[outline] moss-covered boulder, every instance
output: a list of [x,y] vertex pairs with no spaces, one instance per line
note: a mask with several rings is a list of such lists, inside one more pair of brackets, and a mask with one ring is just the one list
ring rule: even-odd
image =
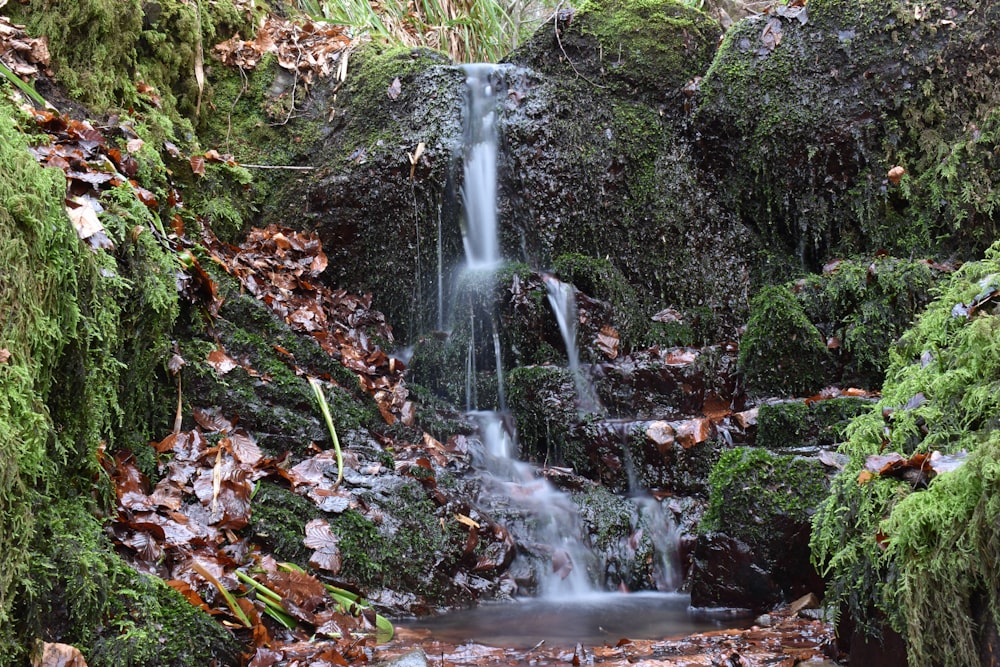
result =
[[748,393],[755,395],[800,395],[813,393],[823,386],[827,380],[830,360],[827,344],[817,329],[808,319],[801,305],[787,288],[778,286],[765,287],[751,301],[751,315],[740,343],[738,367],[744,379]]
[[801,453],[814,453],[818,449],[838,444],[844,440],[847,427],[852,418],[870,410],[873,399],[861,397],[844,396],[815,401],[785,401],[763,404],[757,407],[757,425],[755,445],[773,452],[778,452],[794,450]]
[[826,265],[822,274],[812,274],[788,285],[802,305],[806,315],[828,342],[833,363],[828,380],[842,385],[876,389],[881,386],[889,359],[889,350],[932,297],[933,289],[954,267],[925,260],[902,259],[879,253],[872,259],[835,260]]
[[10,89],[2,83],[0,105],[0,309],[5,313],[0,331],[0,470],[0,665],[23,665],[36,638],[78,644],[90,665],[144,665],[239,664],[239,649],[231,634],[162,583],[127,567],[103,531],[101,518],[111,509],[112,484],[99,465],[99,451],[117,451],[145,441],[169,419],[171,400],[159,393],[156,379],[170,350],[169,333],[177,313],[176,272],[180,266],[153,231],[161,222],[127,188],[106,193],[102,224],[115,249],[92,249],[79,239],[65,211],[66,179],[61,170],[41,168],[28,150],[28,137],[19,129],[32,127],[34,121],[7,101]]
[[759,448],[735,448],[723,453],[709,475],[709,501],[699,529],[700,533],[694,552],[691,585],[692,604],[701,607],[739,607],[759,611],[810,592],[821,593],[823,585],[810,560],[809,543],[811,519],[818,505],[827,497],[828,480],[825,469],[817,460],[787,455],[776,455]]
[[[880,630],[892,630],[903,636],[911,665],[979,665],[981,655],[987,655],[997,627],[1000,589],[995,568],[998,518],[997,428],[1000,411],[1000,353],[997,304],[1000,300],[1000,247],[993,246],[982,261],[967,263],[951,277],[940,294],[893,351],[880,405],[854,421],[841,452],[851,457],[814,521],[812,542],[815,561],[829,579],[827,601],[857,625],[856,641],[877,638]],[[918,474],[906,474],[906,465],[896,473],[880,464],[880,458],[894,455],[918,469]]]
[[996,44],[1000,43],[1000,8],[974,2],[926,3],[820,0],[801,7],[787,7],[739,22],[727,33],[712,67],[701,82],[696,118],[701,164],[718,178],[720,189],[745,223],[812,268],[818,268],[828,253],[873,252],[879,248],[900,256],[917,253],[974,253],[986,247],[996,235],[997,179],[996,145],[999,95],[995,83]]
[[636,97],[658,104],[669,104],[677,109],[682,102],[684,86],[707,70],[715,51],[721,27],[715,20],[686,4],[669,0],[586,0],[575,10],[560,11],[527,42],[508,57],[509,61],[551,76],[584,80],[593,88],[622,97]]

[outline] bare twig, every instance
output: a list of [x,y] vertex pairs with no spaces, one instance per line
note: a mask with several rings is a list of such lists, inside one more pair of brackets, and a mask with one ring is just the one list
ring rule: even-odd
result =
[[285,170],[298,171],[309,171],[317,168],[313,166],[302,166],[280,165],[245,164],[241,163],[238,165],[245,168],[258,169]]
[[559,13],[563,5],[562,1],[557,6],[553,14],[554,33],[559,47],[566,60],[577,76],[596,88],[605,89],[606,87],[595,82],[585,76],[577,69],[564,48],[560,38],[558,21]]

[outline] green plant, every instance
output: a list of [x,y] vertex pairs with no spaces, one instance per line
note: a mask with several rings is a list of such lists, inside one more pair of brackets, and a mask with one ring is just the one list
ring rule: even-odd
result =
[[334,23],[354,27],[358,33],[366,33],[374,39],[411,47],[424,46],[442,50],[457,62],[498,61],[556,5],[550,0],[419,0],[412,2],[394,0],[378,3],[377,7],[367,0],[301,0],[302,10],[308,15]]
[[324,395],[319,382],[316,378],[310,377],[309,382],[313,389],[335,448],[338,471],[338,476],[334,488],[340,484],[343,478],[343,458],[338,436],[334,426],[329,406]]

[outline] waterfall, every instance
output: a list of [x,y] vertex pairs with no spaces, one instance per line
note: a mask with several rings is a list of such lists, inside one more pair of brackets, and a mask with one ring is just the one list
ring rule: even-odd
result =
[[534,466],[514,458],[516,438],[500,412],[477,411],[468,414],[476,419],[484,452],[477,464],[485,486],[502,499],[503,506],[494,510],[513,517],[528,527],[526,534],[518,536],[523,548],[547,564],[538,566],[535,573],[537,593],[545,599],[575,598],[595,592],[594,576],[601,568],[597,558],[580,539],[585,530],[578,508],[569,496],[538,475]]
[[467,114],[464,125],[464,181],[461,191],[465,212],[464,244],[468,270],[494,269],[501,261],[497,227],[497,181],[496,177],[497,155],[496,108],[497,102],[492,77],[496,67],[491,64],[470,64],[462,66],[466,76],[466,104]]
[[[533,578],[538,593],[547,598],[571,597],[595,591],[592,574],[599,571],[595,557],[581,540],[584,530],[579,511],[570,496],[558,490],[532,466],[516,459],[517,443],[511,417],[506,413],[500,335],[495,321],[491,317],[492,343],[497,379],[497,405],[494,411],[479,409],[476,384],[476,315],[473,307],[470,316],[470,338],[466,362],[466,400],[468,413],[477,423],[482,450],[475,455],[482,481],[500,500],[495,512],[509,515],[527,529],[518,537],[523,548],[534,556],[536,570]],[[464,275],[494,272],[501,262],[497,222],[497,165],[496,98],[493,79],[496,66],[487,64],[463,65],[467,85],[464,130],[464,180],[461,191],[465,211],[463,237],[466,256]],[[469,285],[492,285],[492,281],[482,281],[473,276]],[[489,344],[480,337],[479,344]]]
[[555,315],[566,349],[569,367],[577,394],[577,406],[582,413],[592,413],[599,411],[600,405],[593,385],[588,376],[584,375],[580,366],[577,342],[577,327],[578,315],[575,297],[575,286],[561,281],[546,273],[542,278],[547,290],[549,302]]

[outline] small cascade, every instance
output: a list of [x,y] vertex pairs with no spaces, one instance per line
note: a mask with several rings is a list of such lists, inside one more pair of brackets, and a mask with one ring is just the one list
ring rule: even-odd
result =
[[593,413],[600,411],[600,403],[593,385],[588,376],[583,373],[580,364],[576,337],[578,316],[575,295],[575,287],[571,284],[560,281],[553,276],[547,274],[542,277],[547,289],[549,302],[555,315],[563,338],[567,353],[569,368],[573,378],[577,394],[577,405],[581,413]]
[[[563,598],[595,592],[591,573],[598,572],[596,558],[581,541],[584,531],[578,508],[569,496],[555,488],[532,465],[516,460],[517,444],[511,417],[506,412],[500,334],[491,316],[492,344],[497,379],[495,412],[481,409],[476,383],[478,346],[489,342],[476,336],[476,308],[471,308],[470,337],[466,363],[466,400],[468,415],[478,423],[482,450],[474,455],[483,483],[498,506],[490,509],[511,516],[519,526],[518,542],[533,556],[534,583],[538,593],[547,598]],[[502,262],[497,225],[497,133],[495,128],[497,103],[492,78],[497,67],[487,64],[463,65],[467,84],[464,136],[464,180],[461,191],[465,212],[463,236],[467,260],[462,274],[468,285],[483,287],[493,281],[482,281],[478,274],[492,274]]]
[[496,175],[498,148],[496,125],[496,109],[497,103],[492,76],[497,66],[490,64],[477,63],[462,66],[466,76],[466,104],[467,114],[464,125],[464,181],[461,190],[465,213],[464,243],[468,270],[485,270],[497,267],[501,259],[499,248],[497,224],[497,182]]
[[543,477],[538,476],[534,466],[515,459],[512,454],[516,449],[516,438],[501,412],[477,411],[469,414],[477,420],[484,453],[477,462],[484,484],[495,496],[503,499],[504,507],[492,509],[513,518],[525,529],[523,534],[517,535],[519,543],[541,561],[549,561],[551,566],[539,566],[535,576],[538,595],[547,599],[562,599],[579,597],[595,592],[594,575],[599,569],[598,559],[583,543],[580,538],[584,531],[578,508],[569,496],[556,488]]

